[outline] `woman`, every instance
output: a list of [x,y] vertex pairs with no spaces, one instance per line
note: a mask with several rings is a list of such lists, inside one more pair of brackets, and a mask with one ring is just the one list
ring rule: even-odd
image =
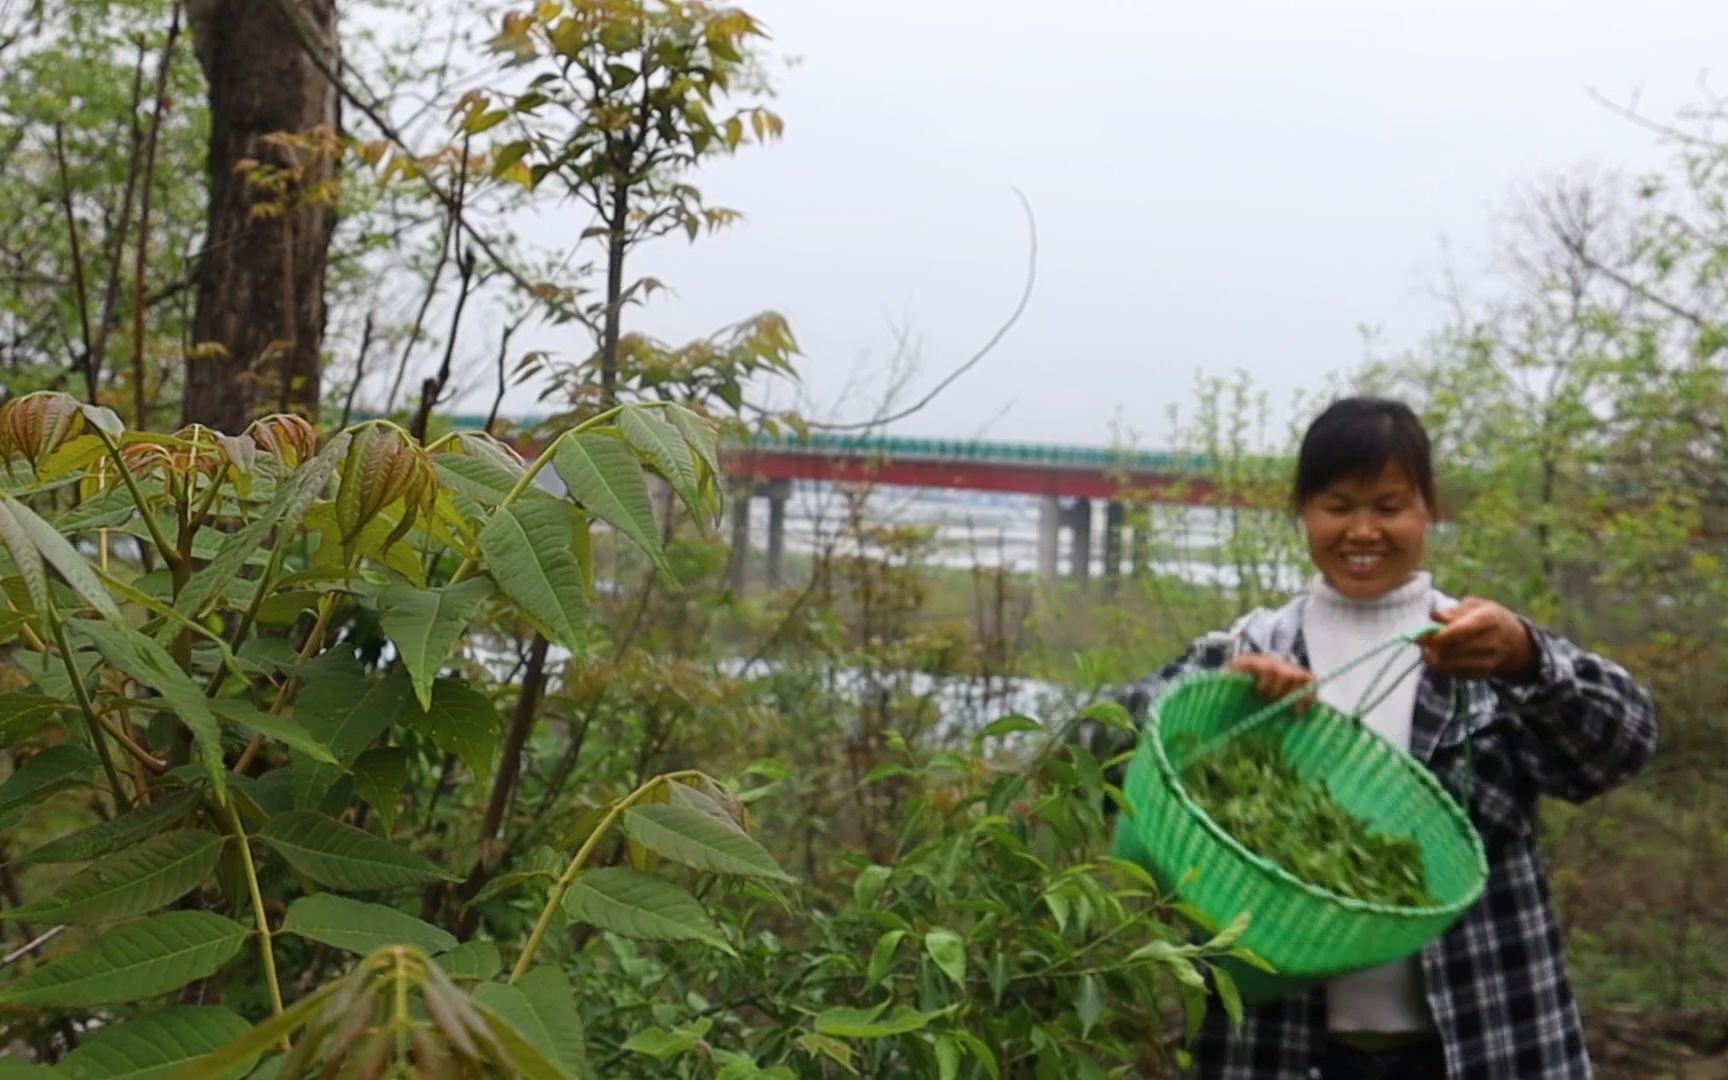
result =
[[[1449,1077],[1518,1080],[1589,1077],[1591,1071],[1536,848],[1536,809],[1541,794],[1582,802],[1635,775],[1652,753],[1657,728],[1651,697],[1622,668],[1483,598],[1456,601],[1435,591],[1422,565],[1425,536],[1436,502],[1428,436],[1416,416],[1402,403],[1369,398],[1339,400],[1313,422],[1300,449],[1293,498],[1317,573],[1307,591],[1280,610],[1254,610],[1227,632],[1199,639],[1180,659],[1129,692],[1127,704],[1139,715],[1167,682],[1186,673],[1227,668],[1251,674],[1265,698],[1279,699],[1396,635],[1435,621],[1443,626],[1388,670],[1410,672],[1363,720],[1430,768],[1467,807],[1486,847],[1490,873],[1484,897],[1445,934],[1405,962],[1346,977],[1251,1011],[1239,1031],[1215,1015],[1194,1048],[1197,1075],[1222,1080]],[[1379,660],[1320,686],[1319,699],[1352,712],[1382,665]]]

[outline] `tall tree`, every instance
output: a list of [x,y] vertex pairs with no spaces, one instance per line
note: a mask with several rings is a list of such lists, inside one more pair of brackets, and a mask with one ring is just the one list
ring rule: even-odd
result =
[[199,276],[193,354],[187,368],[184,420],[239,432],[258,408],[316,415],[320,392],[321,351],[326,314],[324,288],[329,248],[336,221],[338,92],[326,73],[337,67],[335,0],[188,0],[187,9],[210,95],[208,226]]

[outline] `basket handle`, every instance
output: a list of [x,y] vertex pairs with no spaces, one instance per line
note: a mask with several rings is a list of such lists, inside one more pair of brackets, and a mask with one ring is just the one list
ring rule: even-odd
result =
[[[1382,654],[1416,642],[1440,630],[1440,624],[1430,623],[1421,627],[1386,640],[1323,676],[1266,705],[1231,727],[1208,740],[1186,758],[1188,764],[1198,761],[1288,711],[1300,700],[1314,696],[1322,686]],[[1370,693],[1375,690],[1397,657],[1393,655],[1382,667],[1367,687]],[[1402,680],[1402,676],[1390,685],[1372,704],[1378,705]],[[1363,714],[1359,703],[1358,715]]]
[[[1355,707],[1354,716],[1365,717],[1386,700],[1407,677],[1422,666],[1423,660],[1420,656],[1408,665],[1376,695],[1384,678],[1398,658],[1394,650],[1365,688]],[[1415,644],[1423,638],[1439,631],[1442,626],[1437,623],[1430,623],[1377,647],[1369,655],[1404,644]],[[1340,674],[1355,664],[1350,664],[1329,674],[1328,679]]]

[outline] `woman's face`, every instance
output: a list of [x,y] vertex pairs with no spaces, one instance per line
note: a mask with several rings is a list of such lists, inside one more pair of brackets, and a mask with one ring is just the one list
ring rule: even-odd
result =
[[1430,512],[1422,496],[1399,463],[1389,460],[1376,477],[1342,479],[1305,502],[1300,511],[1313,563],[1326,580],[1340,592],[1355,599],[1373,599],[1405,584],[1420,570]]

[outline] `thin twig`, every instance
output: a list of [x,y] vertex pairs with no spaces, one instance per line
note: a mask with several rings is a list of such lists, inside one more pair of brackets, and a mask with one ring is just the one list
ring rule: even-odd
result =
[[[458,240],[450,245],[459,267],[458,294],[442,362],[434,378],[422,382],[421,403],[412,428],[416,438],[424,444],[432,410],[450,381],[452,360],[457,343],[461,321],[472,286],[476,263],[471,251],[464,251]],[[466,135],[463,140],[456,198],[456,208],[453,212],[459,214],[466,203],[470,156],[470,139]]]
[[0,959],[0,968],[6,967],[25,956],[35,951],[68,928],[64,924],[52,928],[39,935],[29,942]]
[[338,430],[346,429],[349,423],[358,389],[364,378],[367,356],[373,340],[374,328],[374,313],[369,311],[364,322],[361,342],[357,359],[354,377],[346,397]]
[[[501,750],[500,758],[480,830],[481,851],[468,877],[459,890],[459,895],[466,900],[476,897],[492,876],[493,870],[487,851],[502,829],[521,766],[523,749],[534,724],[544,683],[545,664],[550,642],[545,636],[535,633],[515,710]],[[465,941],[472,933],[478,921],[478,910],[470,906],[462,914],[457,936]]]
[[507,368],[508,350],[511,339],[529,316],[525,313],[506,326],[502,331],[497,359],[497,391],[486,421],[485,430],[488,434],[495,434],[494,429],[507,388]]
[[135,251],[133,337],[134,418],[136,427],[141,430],[147,427],[146,365],[144,357],[146,277],[148,263],[151,199],[160,129],[167,98],[167,86],[172,64],[172,54],[180,33],[180,6],[175,4],[158,74],[152,117],[145,145],[144,170],[140,194],[139,233]]
[[397,366],[397,371],[385,404],[384,413],[388,415],[393,413],[408,367],[413,348],[420,340],[429,309],[436,296],[443,271],[449,260],[455,229],[453,223],[447,222],[441,238],[439,258],[429,279],[427,291],[423,298]]
[[1009,316],[981,348],[944,378],[922,398],[909,407],[894,414],[861,422],[840,424],[811,422],[810,428],[830,431],[864,430],[898,422],[923,410],[950,386],[985,359],[999,344],[1019,321],[1028,307],[1036,285],[1039,247],[1036,219],[1030,203],[1022,191],[1017,188],[1013,190],[1025,213],[1029,237],[1026,281],[1019,301]]
[[425,441],[432,412],[451,377],[451,367],[461,321],[472,286],[475,263],[473,256],[469,253],[460,260],[459,289],[445,351],[440,368],[435,376],[424,380],[419,408],[410,428],[411,434],[421,442]]
[[55,151],[61,190],[62,202],[68,228],[76,299],[81,326],[84,353],[82,366],[84,370],[88,399],[93,404],[97,403],[98,385],[92,349],[93,338],[89,309],[89,302],[82,256],[80,232],[75,214],[64,142],[64,126],[57,123],[55,127]]
[[[397,129],[382,115],[381,106],[363,99],[350,88],[327,59],[333,50],[322,50],[313,30],[288,0],[273,0],[274,4],[289,22],[303,53],[326,80],[335,88],[342,98],[355,108],[398,150],[413,157],[419,157]],[[518,270],[495,249],[488,237],[468,220],[453,195],[428,178],[427,189],[452,215],[453,221],[512,282],[529,295],[535,295],[535,283]],[[577,317],[578,313],[569,306],[555,299],[546,299],[546,303],[559,313]]]
[[[130,137],[129,165],[127,180],[124,186],[119,220],[114,223],[109,239],[107,275],[101,317],[97,325],[92,364],[99,379],[102,367],[106,360],[108,341],[113,328],[115,312],[119,299],[126,236],[130,228],[133,206],[142,159],[141,148],[144,133],[136,117],[142,102],[146,50],[140,41],[128,113]],[[164,63],[169,55],[164,52]]]
[[[102,728],[106,731],[143,767],[158,775],[164,774],[168,767],[166,763],[154,757],[111,719],[105,716],[98,716]],[[142,783],[138,787],[141,792],[148,790]]]

